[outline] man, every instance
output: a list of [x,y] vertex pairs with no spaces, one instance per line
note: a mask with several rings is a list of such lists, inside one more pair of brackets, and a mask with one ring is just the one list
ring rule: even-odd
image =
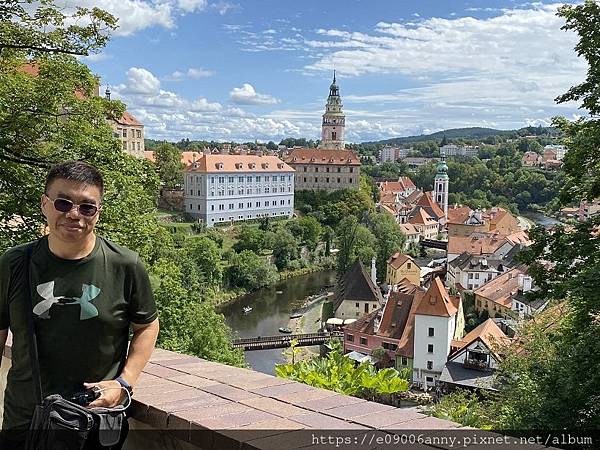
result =
[[[47,221],[49,233],[33,243],[30,266],[30,291],[37,336],[40,371],[44,396],[57,393],[66,398],[78,391],[96,386],[105,390],[89,406],[115,407],[127,397],[125,390],[134,387],[153,350],[159,330],[157,312],[147,274],[137,254],[95,234],[94,230],[102,207],[103,181],[98,169],[82,162],[66,162],[53,167],[47,176],[41,207]],[[9,327],[12,333],[12,365],[8,374],[4,405],[3,432],[8,440],[23,439],[30,423],[36,401],[32,377],[25,307],[29,304],[24,283],[26,244],[9,249],[0,259],[0,348],[4,348]],[[130,325],[134,331],[128,351],[127,347]]]

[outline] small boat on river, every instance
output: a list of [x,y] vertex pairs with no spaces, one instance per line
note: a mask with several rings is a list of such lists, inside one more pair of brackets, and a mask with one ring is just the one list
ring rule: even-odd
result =
[[299,312],[295,312],[297,313],[294,313],[290,315],[290,319],[294,319],[299,318],[303,316],[303,314]]
[[279,330],[280,333],[291,334],[292,332],[293,331],[289,328],[285,327],[280,327]]
[[243,313],[246,314],[247,314],[252,311],[252,307],[248,306],[244,306],[246,307],[243,307]]

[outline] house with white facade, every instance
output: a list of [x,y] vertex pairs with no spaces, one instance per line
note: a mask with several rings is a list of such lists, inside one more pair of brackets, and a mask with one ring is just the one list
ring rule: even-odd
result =
[[447,282],[449,286],[454,286],[470,290],[476,289],[505,271],[506,267],[503,259],[491,256],[475,255],[465,252],[447,264]]
[[380,308],[384,302],[384,298],[376,283],[375,265],[373,264],[369,275],[358,258],[348,269],[337,284],[334,293],[333,301],[334,317],[342,319],[355,319],[368,314]]
[[185,211],[210,227],[218,223],[242,221],[265,217],[289,217],[293,216],[294,200],[294,169],[275,156],[250,155],[246,154],[204,154],[185,169],[184,184],[184,203]]
[[440,376],[450,353],[452,340],[461,336],[464,329],[464,321],[461,328],[457,323],[460,300],[450,296],[447,290],[440,279],[436,277],[432,282],[430,288],[424,293],[419,293],[415,299],[416,303],[414,323],[413,382],[422,386],[433,387]]

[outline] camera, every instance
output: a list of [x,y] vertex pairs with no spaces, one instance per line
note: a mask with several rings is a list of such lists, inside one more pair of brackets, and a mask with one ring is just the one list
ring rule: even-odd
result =
[[96,387],[78,392],[72,395],[69,399],[72,402],[81,406],[86,406],[93,401],[99,397],[100,397],[100,389]]

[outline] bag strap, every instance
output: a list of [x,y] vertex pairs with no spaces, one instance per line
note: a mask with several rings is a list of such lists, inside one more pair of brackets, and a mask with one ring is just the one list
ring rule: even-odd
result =
[[33,315],[33,306],[31,282],[31,259],[34,246],[37,241],[27,244],[25,251],[25,260],[24,274],[26,291],[27,303],[25,306],[29,343],[29,351],[32,369],[33,382],[36,396],[37,403],[41,405],[43,400],[42,387],[39,363],[37,341],[35,325]]

